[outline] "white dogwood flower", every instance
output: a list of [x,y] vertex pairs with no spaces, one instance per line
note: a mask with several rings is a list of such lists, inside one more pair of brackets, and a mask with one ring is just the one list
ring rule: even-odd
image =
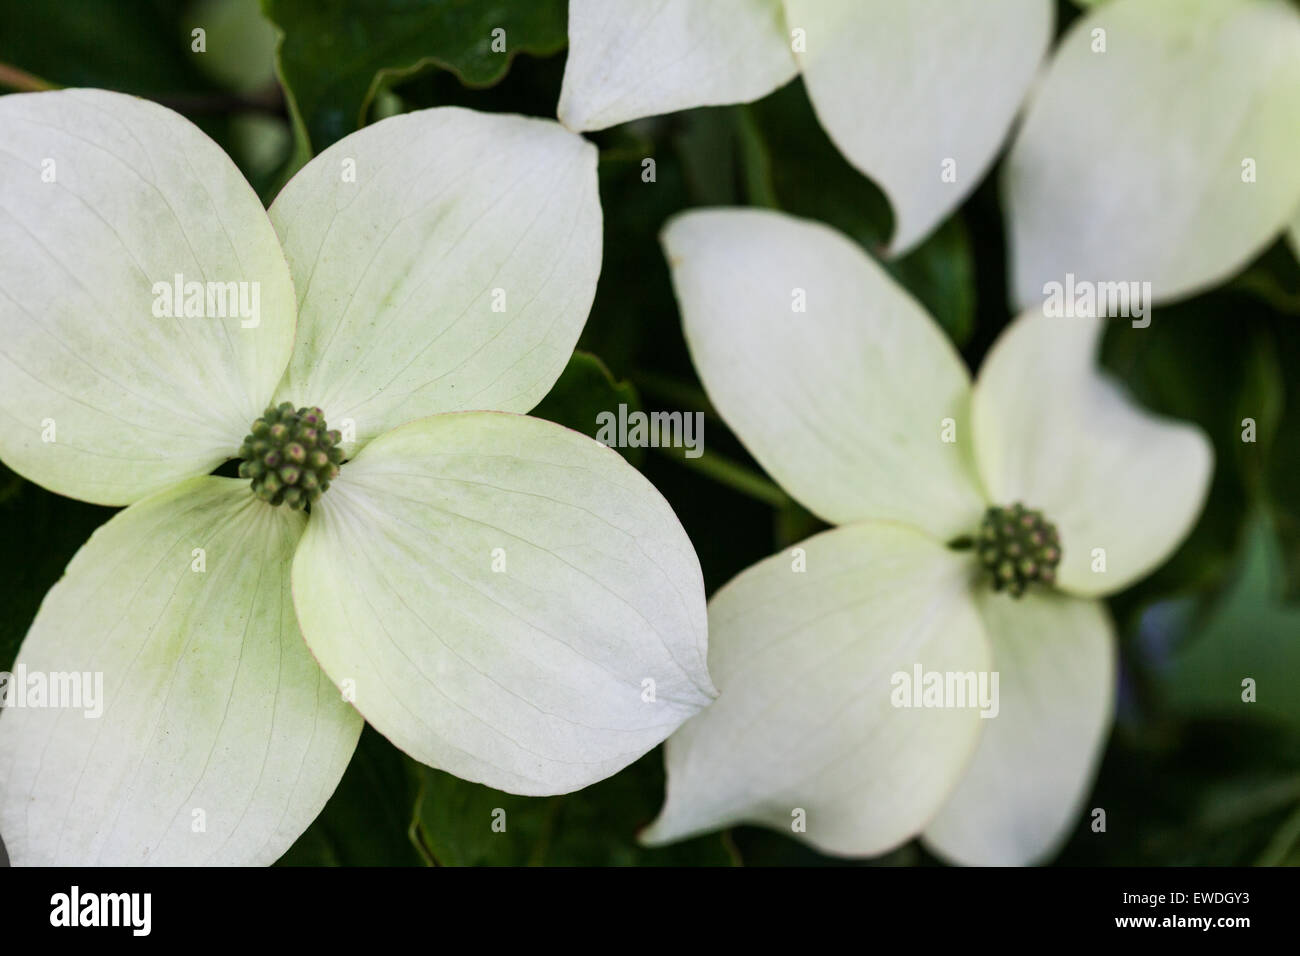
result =
[[974,189],[996,157],[1053,35],[1053,0],[656,0],[569,0],[569,53],[557,115],[572,130],[596,130],[634,119],[700,106],[752,101],[761,98],[801,73],[821,125],[847,159],[880,186],[892,204],[896,224],[890,250],[899,255],[918,245]]
[[570,47],[558,115],[571,129],[594,130],[647,115],[759,99],[801,73],[822,126],[848,160],[883,189],[895,213],[892,254],[910,251],[961,204],[991,167],[1028,92],[1035,86],[1003,173],[1014,296],[1022,308],[1036,301],[1045,283],[1064,280],[1067,270],[1086,281],[1147,281],[1157,301],[1177,298],[1222,282],[1275,240],[1300,209],[1300,10],[1289,0],[1108,0],[1080,18],[1062,38],[1041,80],[1034,82],[1055,26],[1051,0],[693,0],[570,0]]
[[1221,283],[1265,249],[1300,212],[1300,10],[1286,0],[1109,0],[1079,19],[1064,36],[1030,102],[1005,166],[1004,183],[1013,296],[1022,308],[1038,300],[1046,283],[1062,281],[1068,272],[1088,282],[1147,281],[1157,302],[1180,298]]
[[[721,697],[667,741],[667,804],[644,838],[660,843],[746,821],[792,831],[826,853],[871,856],[919,834],[946,859],[971,863],[1024,863],[1048,857],[1076,820],[1112,719],[1116,677],[1116,640],[1101,596],[1121,590],[1161,563],[1187,534],[1202,507],[1212,469],[1212,449],[1197,427],[1157,418],[1135,406],[1094,364],[1104,320],[1023,314],[996,341],[973,385],[957,351],[925,311],[855,244],[823,225],[761,210],[710,210],[683,214],[668,225],[664,240],[691,354],[712,402],[756,459],[791,495],[834,527],[743,571],[710,601],[710,669]],[[964,678],[999,675],[995,706],[898,694],[897,674]]]
[[[269,864],[313,821],[349,762],[364,719],[417,760],[506,791],[538,795],[578,789],[624,768],[710,701],[702,578],[691,544],[663,497],[612,450],[565,428],[525,416],[564,369],[594,296],[602,245],[595,148],[553,122],[445,108],[392,117],[345,138],[304,166],[267,211],[221,149],[181,116],[143,100],[95,90],[0,97],[0,458],[18,473],[60,494],[124,508],[94,534],[46,597],[20,651],[16,672],[103,674],[103,717],[88,720],[81,710],[28,707],[0,711],[0,831],[14,863]],[[208,475],[238,453],[242,479]]]

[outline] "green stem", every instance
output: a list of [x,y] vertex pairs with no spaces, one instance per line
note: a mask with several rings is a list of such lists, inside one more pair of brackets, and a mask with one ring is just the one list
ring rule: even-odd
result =
[[774,508],[784,508],[792,505],[792,500],[778,486],[744,466],[715,453],[705,452],[696,458],[685,457],[676,449],[659,447],[659,450],[673,460],[701,473],[715,481]]
[[770,154],[751,109],[746,105],[737,108],[737,137],[739,145],[747,199],[751,205],[778,209],[780,204],[773,185]]
[[715,419],[720,418],[701,388],[670,377],[649,373],[634,372],[629,378],[633,385],[640,391],[663,400],[669,406],[688,411],[701,411],[707,416]]
[[1293,315],[1300,314],[1300,292],[1290,292],[1270,277],[1247,273],[1237,278],[1231,287],[1253,295],[1280,312]]

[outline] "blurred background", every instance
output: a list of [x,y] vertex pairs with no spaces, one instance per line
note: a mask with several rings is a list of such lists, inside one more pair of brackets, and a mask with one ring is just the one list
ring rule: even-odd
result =
[[[1200,424],[1216,445],[1216,472],[1208,504],[1191,536],[1163,568],[1109,602],[1122,638],[1119,713],[1089,806],[1107,810],[1107,833],[1091,834],[1084,818],[1056,862],[1075,865],[1300,864],[1300,418],[1300,264],[1281,239],[1240,274],[1207,294],[1158,310],[1150,329],[1109,323],[1103,362],[1149,409]],[[267,204],[306,160],[345,134],[387,115],[441,104],[554,117],[565,60],[567,0],[56,0],[0,0],[0,94],[67,86],[95,86],[151,98],[191,118],[229,152]],[[669,499],[695,543],[710,594],[741,569],[821,527],[766,479],[709,407],[690,363],[657,234],[671,213],[701,205],[762,205],[825,221],[877,254],[893,228],[883,194],[844,160],[820,129],[799,79],[754,104],[689,111],[596,133],[606,231],[603,274],[578,355],[537,413],[594,435],[596,413],[624,402],[636,409],[706,412],[706,456],[687,460],[678,449],[623,450]],[[286,865],[440,864],[841,865],[778,833],[744,827],[651,852],[636,845],[635,832],[656,814],[663,793],[662,755],[658,749],[613,778],[574,795],[540,799],[502,794],[419,766],[368,727],[346,776],[321,816],[280,862]],[[958,211],[918,249],[887,266],[932,312],[974,369],[1010,317],[997,166]],[[82,543],[115,512],[45,492],[0,467],[0,670],[8,670],[42,597]],[[914,842],[864,865],[934,865],[936,861]],[[1242,676],[1268,677],[1273,691],[1247,707],[1239,702]],[[488,37],[506,25],[512,57],[490,54]],[[507,810],[510,840],[490,832],[492,809]],[[1063,32],[1080,11],[1062,1],[1056,29]],[[1256,443],[1241,442],[1241,420],[1257,422]],[[645,157],[656,159],[655,182],[641,179]],[[203,29],[204,51],[196,52],[194,29]]]

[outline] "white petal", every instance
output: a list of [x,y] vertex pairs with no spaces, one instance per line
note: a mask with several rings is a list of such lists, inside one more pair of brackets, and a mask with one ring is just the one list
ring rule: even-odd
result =
[[890,252],[901,255],[919,244],[980,182],[998,152],[1051,40],[1055,4],[1044,0],[784,0],[790,27],[806,30],[806,51],[797,55],[812,104],[826,132],[852,164],[879,184],[891,202],[896,221]]
[[993,651],[993,669],[999,674],[997,715],[985,720],[974,760],[945,806],[923,835],[929,848],[952,861],[970,865],[1023,865],[1051,859],[1078,820],[1113,718],[1116,677],[1116,648],[1112,625],[1102,603],[1033,589],[1017,600],[982,588],[977,599]]
[[[919,833],[948,795],[973,751],[981,723],[977,708],[914,708],[894,706],[897,673],[911,678],[918,664],[925,672],[987,672],[990,652],[967,585],[972,566],[962,557],[914,530],[893,523],[871,522],[830,530],[800,543],[798,552],[777,554],[749,568],[717,593],[709,603],[710,669],[721,692],[717,703],[682,727],[667,743],[667,802],[642,839],[658,844],[744,822],[768,826],[795,835],[827,853],[856,856],[880,853]],[[793,830],[802,809],[807,832]]]
[[289,562],[304,525],[303,515],[270,507],[250,495],[246,481],[201,477],[180,483],[121,512],[93,535],[46,597],[20,652],[15,674],[86,674],[82,688],[103,686],[94,708],[57,709],[16,706],[0,710],[0,828],[14,864],[105,865],[248,865],[273,863],[308,826],[333,791],[353,752],[362,724],[310,656],[296,625],[289,590]]
[[294,565],[294,594],[306,637],[317,659],[338,685],[355,689],[355,704],[370,723],[403,750],[424,763],[495,788],[525,794],[568,792],[609,776],[652,748],[715,696],[706,669],[706,619],[699,563],[679,522],[657,491],[615,452],[577,433],[534,418],[496,413],[437,415],[388,433],[348,464],[315,509]]
[[278,398],[322,407],[331,426],[352,418],[360,444],[408,421],[435,413],[464,409],[530,410],[547,392],[567,363],[590,308],[600,267],[602,235],[594,146],[550,121],[442,107],[393,117],[352,134],[322,153],[295,176],[274,203],[269,214],[282,239],[297,286],[300,306],[299,338]]
[[[0,97],[0,452],[0,457],[17,472],[59,493],[102,504],[126,504],[232,458],[251,421],[262,412],[287,362],[294,331],[293,290],[279,244],[261,203],[225,153],[187,120],[153,103],[105,91],[77,90]],[[227,317],[183,317],[165,317],[171,290],[179,274],[183,283],[241,283],[246,319],[226,304]],[[193,301],[208,310],[208,288]],[[213,286],[212,315],[222,305]]]
[[558,110],[559,119],[572,130],[597,130],[634,119],[701,106],[745,102],[761,98],[793,78],[797,71],[778,0],[661,0],[569,0],[569,49]]
[[1068,592],[1088,596],[1117,592],[1163,562],[1191,530],[1203,506],[1213,467],[1213,451],[1208,439],[1195,425],[1158,417],[1140,408],[1095,363],[1104,320],[1091,318],[1049,318],[1035,312],[1017,318],[996,342],[979,374],[973,403],[976,458],[990,499],[1003,506],[1018,502],[1042,511],[1061,533],[1062,552],[1057,582]]
[[[1177,298],[1218,284],[1263,250],[1280,232],[1300,202],[1300,11],[1278,0],[1115,0],[1084,16],[1066,35],[1028,112],[1008,161],[1003,194],[1007,197],[1014,295],[1022,307],[1042,299],[1046,282],[1064,281],[1068,272],[1088,281],[1150,281],[1155,299]],[[1244,182],[1249,166],[1256,181]],[[1106,52],[1093,52],[1104,38]]]
[[[763,210],[713,210],[684,214],[672,220],[662,235],[692,357],[712,402],[757,460],[782,487],[833,525],[866,518],[896,519],[921,527],[941,538],[965,533],[978,524],[983,502],[974,481],[967,448],[969,380],[965,366],[948,339],[923,309],[854,243],[821,224]],[[948,418],[958,442],[944,441]]]

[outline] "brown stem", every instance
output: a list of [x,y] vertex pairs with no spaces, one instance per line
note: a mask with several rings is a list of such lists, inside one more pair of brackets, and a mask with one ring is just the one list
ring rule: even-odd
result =
[[8,64],[0,62],[0,86],[7,87],[19,92],[32,92],[47,91],[57,89],[56,85]]

